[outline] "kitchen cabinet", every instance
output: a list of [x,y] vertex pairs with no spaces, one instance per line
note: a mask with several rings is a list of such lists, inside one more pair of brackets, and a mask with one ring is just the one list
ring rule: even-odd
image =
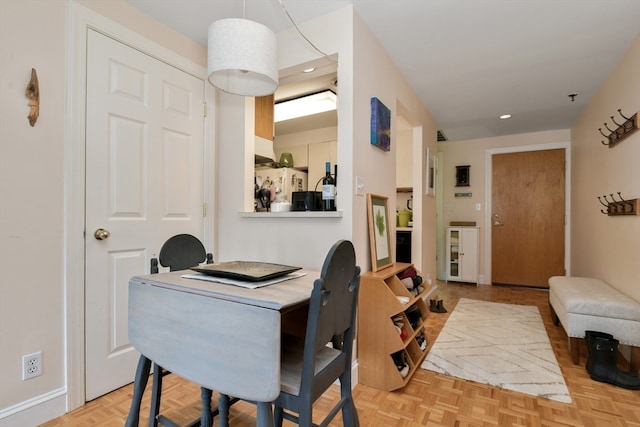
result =
[[[358,351],[359,369],[358,382],[378,389],[390,391],[404,387],[421,364],[426,356],[426,345],[425,323],[428,313],[425,301],[427,285],[421,294],[413,296],[397,276],[412,265],[408,263],[395,263],[377,272],[366,272],[361,275],[361,285],[359,290],[358,321]],[[398,358],[405,364],[405,369],[399,369],[396,365]]]
[[260,97],[255,97],[255,135],[268,139],[273,141],[275,128],[274,119],[274,94]]
[[479,250],[478,227],[448,227],[446,237],[446,280],[478,283],[478,256]]

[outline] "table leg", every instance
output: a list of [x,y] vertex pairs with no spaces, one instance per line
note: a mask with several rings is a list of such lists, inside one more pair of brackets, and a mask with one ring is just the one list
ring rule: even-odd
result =
[[270,402],[257,402],[257,414],[256,427],[274,427],[274,422],[273,415],[272,406]]
[[212,391],[204,387],[201,387],[201,402],[202,406],[201,421],[201,427],[212,427],[213,423],[211,404]]

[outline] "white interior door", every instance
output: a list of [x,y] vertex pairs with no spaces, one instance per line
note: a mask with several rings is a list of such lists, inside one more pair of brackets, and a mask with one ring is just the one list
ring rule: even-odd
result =
[[[90,30],[88,36],[87,67],[86,168],[86,243],[85,316],[86,400],[90,400],[133,381],[138,354],[128,341],[128,283],[131,276],[149,273],[149,260],[158,253],[163,242],[174,234],[189,233],[203,239],[203,127],[204,81],[95,31]],[[108,237],[95,236],[98,229],[107,230]]]

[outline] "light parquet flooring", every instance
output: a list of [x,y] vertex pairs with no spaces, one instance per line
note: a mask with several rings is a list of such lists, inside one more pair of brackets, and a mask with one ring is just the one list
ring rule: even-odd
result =
[[[509,287],[447,283],[439,283],[436,293],[450,312],[461,297],[497,302],[538,306],[573,402],[565,404],[493,387],[419,369],[404,389],[392,392],[381,391],[359,384],[355,386],[353,393],[362,427],[467,426],[640,426],[640,391],[631,391],[591,380],[585,370],[586,347],[581,347],[581,366],[572,365],[567,344],[567,337],[562,327],[553,327],[548,302],[548,292],[544,290]],[[126,418],[132,394],[132,384],[92,401],[70,413],[46,423],[44,427],[122,426]],[[165,414],[176,421],[185,423],[199,416],[199,387],[170,374],[164,380],[162,407]],[[230,426],[235,427],[255,426],[255,405],[240,401],[230,409]],[[314,405],[314,420],[327,413],[331,404],[339,399],[339,389],[335,385]],[[430,313],[426,323],[429,343],[433,343],[450,314]],[[146,392],[143,404],[140,426],[147,425],[150,392]],[[343,425],[339,414],[330,425],[336,427]],[[620,357],[619,369],[628,369],[626,362]],[[294,425],[285,420],[284,426]]]

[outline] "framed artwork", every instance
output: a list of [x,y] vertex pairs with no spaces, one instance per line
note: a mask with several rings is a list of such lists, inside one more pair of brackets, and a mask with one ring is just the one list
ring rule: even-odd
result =
[[391,112],[378,98],[374,97],[371,100],[371,144],[385,151],[390,151],[390,134]]
[[388,208],[387,204],[388,197],[367,193],[367,200],[368,222],[371,252],[372,266],[372,271],[375,272],[389,266],[393,263],[390,236]]
[[435,197],[435,193],[436,169],[437,160],[436,158],[436,154],[431,154],[429,149],[427,146],[426,150],[425,163],[427,165],[426,176],[426,190],[425,194],[429,196]]

